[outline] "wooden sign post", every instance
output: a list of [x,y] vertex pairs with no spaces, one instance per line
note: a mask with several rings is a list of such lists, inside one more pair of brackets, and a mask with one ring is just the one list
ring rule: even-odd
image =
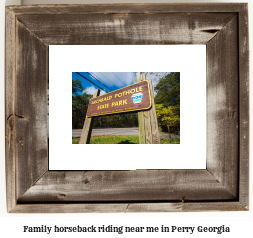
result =
[[[152,106],[149,110],[138,112],[139,130],[139,143],[142,144],[160,144],[160,140],[159,129],[158,125],[156,112],[154,99],[152,83],[152,80],[148,80],[149,84],[150,84],[151,100]],[[138,72],[136,76],[137,78],[137,82],[140,82],[146,80],[146,76],[145,73],[141,74]]]
[[[80,139],[79,144],[89,144],[92,130],[93,125],[94,121],[94,118],[88,118],[86,117],[85,119],[83,128]],[[100,95],[100,91],[98,88],[94,94],[93,93],[93,98],[95,98],[99,96]]]
[[153,94],[152,81],[150,80],[147,81],[144,74],[137,73],[137,83],[128,86],[118,90],[99,96],[100,91],[98,89],[90,101],[79,144],[89,144],[90,140],[94,117],[99,116],[110,115],[114,114],[129,113],[139,111],[138,115],[139,125],[139,144],[160,144],[160,139]]

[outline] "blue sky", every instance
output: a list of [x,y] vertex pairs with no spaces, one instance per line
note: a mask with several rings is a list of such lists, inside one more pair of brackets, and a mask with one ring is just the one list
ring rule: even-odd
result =
[[[72,80],[79,79],[82,83],[83,87],[85,88],[84,92],[88,94],[93,94],[99,87],[106,90],[108,92],[117,90],[118,89],[125,87],[134,83],[136,83],[136,73],[134,72],[78,72],[79,74],[72,72]],[[159,79],[160,78],[167,74],[169,72],[156,72],[150,73],[146,72],[147,78],[148,79],[152,79],[153,86],[154,86],[158,83]],[[106,92],[101,90],[100,96],[101,95],[102,95],[106,93]],[[78,75],[81,74],[82,76]],[[85,78],[81,77],[84,76]]]

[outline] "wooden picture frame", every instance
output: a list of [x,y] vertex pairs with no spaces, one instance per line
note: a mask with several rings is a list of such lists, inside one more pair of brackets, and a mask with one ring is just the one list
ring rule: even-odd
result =
[[[66,213],[89,212],[136,212],[235,211],[247,211],[249,202],[249,55],[248,28],[248,7],[246,3],[201,3],[199,4],[129,4],[107,5],[60,5],[14,6],[6,7],[6,109],[5,113],[6,127],[6,170],[7,192],[7,211],[14,213],[33,213],[62,212]],[[48,104],[47,94],[48,82],[48,46],[57,44],[72,45],[100,44],[104,45],[127,44],[137,45],[148,44],[206,44],[207,53],[207,162],[206,170],[147,170],[125,171],[48,171],[48,128],[47,124]]]

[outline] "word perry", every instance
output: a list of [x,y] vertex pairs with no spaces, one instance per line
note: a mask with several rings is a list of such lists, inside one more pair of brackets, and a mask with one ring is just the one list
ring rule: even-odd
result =
[[194,231],[195,227],[183,227],[171,226],[171,231],[173,232],[177,231],[178,232],[190,232],[191,235]]

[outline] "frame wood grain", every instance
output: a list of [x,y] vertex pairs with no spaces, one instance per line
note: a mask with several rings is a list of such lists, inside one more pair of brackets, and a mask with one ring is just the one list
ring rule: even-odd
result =
[[[70,212],[169,212],[200,211],[245,211],[249,209],[249,56],[248,29],[248,5],[241,3],[204,3],[199,4],[129,4],[107,5],[60,5],[16,6],[6,7],[6,109],[5,113],[6,127],[6,160],[7,206],[8,212],[21,213]],[[147,170],[125,171],[48,171],[48,158],[47,92],[48,84],[48,46],[53,44],[74,45],[112,45],[128,44],[132,45],[153,44],[205,44],[207,48],[207,153],[206,157],[207,165],[205,170]]]

